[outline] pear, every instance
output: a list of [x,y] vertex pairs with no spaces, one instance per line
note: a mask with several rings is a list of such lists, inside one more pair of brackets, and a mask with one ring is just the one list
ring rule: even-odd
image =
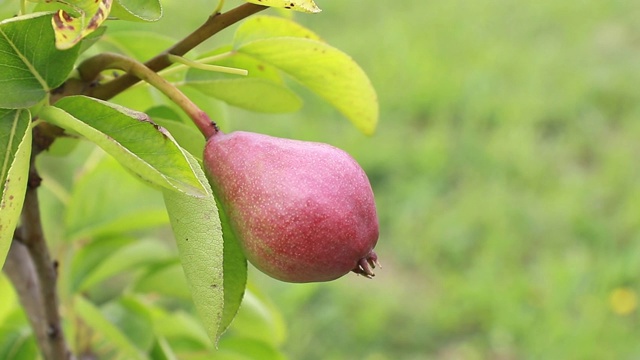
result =
[[214,191],[229,219],[231,227],[247,258],[254,266],[271,277],[288,282],[314,282],[334,280],[352,271],[370,278],[374,275],[372,270],[378,263],[374,248],[380,234],[373,192],[365,172],[351,156],[342,150],[326,144],[279,138],[255,133],[238,131],[226,134],[219,131],[208,139],[204,152],[204,166]]

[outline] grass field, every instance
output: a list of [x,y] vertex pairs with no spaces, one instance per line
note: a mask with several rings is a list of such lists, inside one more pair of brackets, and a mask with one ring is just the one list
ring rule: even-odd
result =
[[282,311],[290,331],[284,348],[292,359],[632,359],[640,357],[640,325],[637,307],[640,267],[640,53],[640,6],[633,1],[430,1],[389,2],[354,0],[346,1],[317,1],[325,12],[316,16],[296,15],[297,19],[355,58],[369,74],[379,94],[382,115],[379,130],[372,139],[360,135],[336,113],[311,99],[303,112],[291,116],[269,117],[240,113],[231,126],[285,136],[326,141],[349,150],[369,172],[378,201],[382,235],[377,249],[384,267],[371,282],[352,275],[332,283],[317,285],[281,284],[255,275],[256,282]]

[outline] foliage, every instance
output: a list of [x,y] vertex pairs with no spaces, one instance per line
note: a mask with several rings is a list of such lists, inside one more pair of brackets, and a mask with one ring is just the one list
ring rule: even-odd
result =
[[[46,339],[28,325],[38,316],[37,309],[24,304],[25,290],[15,281],[17,248],[26,247],[43,293],[54,296],[42,299],[44,315],[49,319],[59,299],[64,331],[72,353],[108,359],[167,359],[244,358],[281,359],[285,330],[278,311],[255,289],[247,290],[247,263],[230,232],[199,163],[207,132],[211,127],[210,117],[223,125],[228,105],[266,113],[296,112],[303,104],[299,93],[303,87],[337,109],[363,133],[372,134],[378,122],[377,96],[367,76],[350,56],[324,42],[319,36],[289,18],[274,16],[254,16],[238,26],[229,42],[216,48],[202,49],[186,58],[184,53],[236,21],[272,6],[312,13],[320,10],[311,0],[261,1],[259,5],[241,3],[227,12],[206,3],[197,14],[217,11],[213,16],[197,19],[205,24],[180,40],[145,29],[164,14],[158,0],[126,1],[21,1],[2,5],[6,19],[0,22],[0,79],[4,87],[0,104],[0,200],[0,266],[6,262],[6,276],[0,276],[0,354],[3,359],[36,359],[38,344],[45,358],[58,358],[42,349]],[[163,16],[180,17],[182,13],[174,11]],[[147,83],[133,86],[140,78]],[[50,270],[52,278],[41,277]],[[41,220],[44,236],[38,232]]]

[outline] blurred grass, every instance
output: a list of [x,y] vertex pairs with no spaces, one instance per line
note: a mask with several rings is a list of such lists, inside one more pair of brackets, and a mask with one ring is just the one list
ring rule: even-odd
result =
[[635,297],[640,288],[640,190],[639,179],[640,131],[640,6],[632,1],[529,1],[516,3],[502,0],[408,1],[397,4],[359,0],[318,2],[325,12],[315,16],[296,15],[297,19],[352,56],[366,69],[379,93],[382,116],[379,131],[372,139],[361,136],[336,113],[311,99],[303,112],[292,116],[270,117],[241,113],[232,119],[232,126],[280,135],[329,142],[350,151],[368,171],[378,200],[382,232],[378,249],[384,267],[373,282],[352,276],[325,285],[284,285],[256,275],[284,313],[290,328],[286,349],[293,359],[620,359],[640,357],[640,326]]
[[[295,18],[321,35],[325,40],[353,56],[369,74],[379,94],[381,113],[380,129],[372,139],[361,135],[333,110],[306,93],[307,106],[298,114],[270,116],[233,110],[225,129],[243,129],[334,144],[352,153],[369,174],[377,197],[382,232],[377,250],[384,267],[372,282],[352,275],[331,283],[296,285],[280,283],[253,272],[251,277],[282,311],[290,328],[285,348],[291,359],[628,359],[640,357],[640,328],[636,297],[640,289],[640,194],[638,158],[640,154],[640,6],[633,0],[591,1],[578,0],[513,2],[504,0],[405,1],[400,3],[360,0],[318,2],[324,11],[318,15],[296,14]],[[179,37],[193,26],[181,26],[183,17],[196,25],[202,21],[201,12],[186,13],[181,1],[166,1],[166,13],[181,12],[150,27]],[[197,0],[198,5],[207,8],[208,1]]]

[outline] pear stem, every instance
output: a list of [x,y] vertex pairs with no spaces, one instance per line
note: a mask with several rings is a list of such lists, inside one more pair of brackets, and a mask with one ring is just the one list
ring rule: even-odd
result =
[[[216,13],[212,15],[196,30],[170,48],[159,54],[145,63],[146,66],[154,71],[159,71],[168,67],[172,64],[167,55],[170,54],[181,56],[222,30],[243,19],[268,8],[268,7],[251,3],[245,3],[224,13]],[[86,95],[98,98],[103,100],[107,100],[127,89],[139,81],[138,77],[127,74],[107,83],[101,84],[92,88],[85,92]]]
[[142,63],[134,59],[119,54],[111,53],[102,53],[86,60],[77,68],[78,72],[83,80],[88,81],[92,81],[99,77],[99,70],[114,69],[122,70],[148,83],[160,91],[183,110],[191,119],[205,137],[206,138],[216,134],[219,130],[218,126],[209,118],[210,117],[176,87],[161,76]]

